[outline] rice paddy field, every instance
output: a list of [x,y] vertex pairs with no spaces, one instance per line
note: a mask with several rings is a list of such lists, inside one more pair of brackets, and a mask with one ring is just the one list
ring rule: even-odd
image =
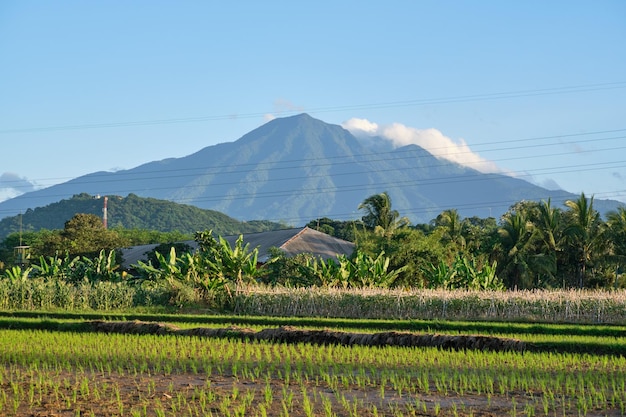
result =
[[[401,416],[626,416],[626,323],[598,321],[596,309],[588,322],[554,320],[532,321],[522,318],[511,320],[416,317],[384,319],[380,317],[353,319],[330,314],[323,317],[308,315],[244,315],[157,314],[125,312],[0,312],[0,416]],[[427,339],[426,335],[439,340],[469,340],[467,345],[444,344],[426,347],[406,341]],[[304,337],[260,338],[251,335],[270,334],[267,329],[285,330]],[[482,336],[503,344],[480,345],[474,342]],[[310,336],[323,333],[338,336],[319,340]],[[391,334],[406,342],[390,344]],[[347,343],[351,340],[379,342]]]

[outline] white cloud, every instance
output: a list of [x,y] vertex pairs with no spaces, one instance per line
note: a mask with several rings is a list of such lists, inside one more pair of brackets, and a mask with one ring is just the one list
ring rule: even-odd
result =
[[23,194],[14,189],[8,188],[0,188],[0,202],[2,202],[18,196]]
[[549,190],[562,190],[562,188],[554,179],[548,178],[546,179],[545,179],[539,184],[540,186]]
[[273,106],[273,113],[267,113],[263,115],[264,122],[268,122],[278,117],[283,113],[304,112],[304,107],[297,105],[290,101],[285,99],[279,98],[274,101]]
[[24,178],[14,173],[8,172],[0,174],[0,201],[4,201],[18,196],[27,192],[33,191],[37,188],[35,184]]
[[354,134],[360,135],[364,134],[370,136],[374,136],[378,134],[377,132],[379,128],[377,124],[369,121],[365,119],[353,118],[342,124],[342,127]]
[[341,125],[356,136],[377,136],[392,143],[395,148],[412,144],[420,146],[436,157],[445,159],[477,170],[484,173],[506,173],[495,164],[472,151],[463,138],[456,141],[444,135],[438,130],[433,128],[425,129],[414,128],[398,123],[382,126],[364,119],[352,118]]

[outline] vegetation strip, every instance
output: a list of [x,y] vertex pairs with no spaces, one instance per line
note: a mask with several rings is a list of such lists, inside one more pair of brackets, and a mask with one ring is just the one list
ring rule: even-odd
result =
[[[626,338],[617,336],[612,332],[603,332],[601,326],[591,333],[563,332],[553,331],[530,333],[526,331],[534,325],[523,326],[520,331],[516,331],[518,324],[511,324],[512,328],[488,328],[489,323],[477,323],[484,327],[474,329],[469,322],[467,328],[455,328],[456,323],[440,322],[430,326],[422,325],[423,333],[448,333],[451,337],[463,334],[467,337],[474,335],[490,336],[507,339],[518,339],[526,343],[525,351],[559,353],[577,353],[595,355],[626,356]],[[229,328],[241,330],[242,324],[246,327],[252,327],[258,330],[273,326],[290,326],[302,329],[317,330],[322,329],[348,332],[352,329],[365,333],[372,333],[371,329],[388,329],[393,332],[410,331],[415,334],[420,330],[408,330],[400,323],[394,328],[389,320],[387,326],[373,327],[368,326],[369,320],[364,320],[363,326],[357,326],[361,321],[353,320],[346,323],[342,320],[322,319],[318,321],[311,319],[301,322],[295,319],[282,318],[279,322],[272,318],[256,317],[246,321],[245,317],[220,316],[218,320],[208,320],[213,316],[199,316],[196,321],[191,321],[191,317],[177,321],[175,316],[148,315],[142,320],[135,318],[132,314],[125,317],[114,315],[95,315],[91,319],[107,321],[136,321],[169,323],[171,328],[175,327],[175,323],[181,323],[186,330],[204,323],[213,328],[217,328],[221,323]],[[88,333],[94,331],[90,321],[84,320],[91,318],[78,315],[63,315],[63,319],[53,318],[46,316],[18,318],[0,315],[0,329],[27,330],[35,330]],[[562,325],[554,325],[558,331]],[[324,325],[329,321],[331,326]],[[610,325],[608,330],[614,329]],[[228,320],[234,318],[239,320]],[[453,326],[448,328],[448,324]]]
[[609,416],[626,415],[626,357],[602,357],[591,355],[524,352],[500,352],[430,348],[379,347],[274,343],[241,339],[189,337],[172,334],[132,334],[85,332],[58,332],[34,330],[1,330],[0,338],[0,415],[19,417],[46,416],[143,416],[184,417],[217,416],[286,417],[331,416],[361,417],[458,416]]
[[288,326],[271,329],[266,329],[256,332],[250,329],[234,327],[224,328],[203,328],[181,329],[168,324],[133,321],[115,322],[97,320],[89,322],[94,331],[109,333],[140,334],[169,334],[208,337],[218,337],[237,338],[285,343],[306,343],[322,345],[398,346],[411,347],[436,347],[459,350],[464,349],[473,349],[499,351],[524,351],[527,345],[522,341],[489,336],[465,335],[414,334],[394,331],[377,333],[357,333],[326,330],[306,330]]
[[334,318],[322,317],[285,317],[197,314],[136,313],[132,312],[121,313],[103,312],[53,312],[31,311],[0,311],[0,323],[4,317],[8,319],[29,318],[47,320],[122,320],[176,323],[223,324],[245,326],[281,326],[318,327],[354,329],[438,332],[471,332],[485,334],[536,334],[561,336],[568,335],[626,338],[626,326],[611,324],[574,324],[523,322],[478,321],[436,320],[399,320]]

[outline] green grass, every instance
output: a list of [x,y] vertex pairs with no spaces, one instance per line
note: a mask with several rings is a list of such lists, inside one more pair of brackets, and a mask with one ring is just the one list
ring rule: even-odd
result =
[[264,328],[290,325],[305,329],[329,329],[348,332],[367,333],[387,331],[407,331],[419,333],[432,333],[458,335],[477,334],[517,339],[527,342],[528,350],[537,352],[586,353],[609,355],[626,355],[626,329],[622,326],[600,325],[530,324],[518,323],[393,320],[375,320],[257,317],[205,315],[135,314],[114,314],[92,313],[88,314],[66,313],[40,313],[36,315],[31,312],[0,313],[0,329],[20,329],[83,332],[92,330],[85,321],[96,320],[134,320],[169,323],[181,328],[206,327],[213,328],[233,326],[250,328],[257,331]]
[[[539,352],[448,351],[434,348],[312,346],[308,344],[287,345],[226,339],[210,340],[194,337],[79,333],[32,330],[0,330],[0,392],[0,408],[6,411],[13,407],[29,412],[36,411],[42,403],[62,404],[68,410],[89,410],[90,404],[99,403],[128,411],[160,410],[167,398],[168,415],[193,415],[196,408],[220,410],[219,415],[236,415],[234,409],[246,410],[245,415],[257,416],[261,407],[284,407],[288,411],[294,411],[290,404],[307,393],[310,408],[321,414],[326,408],[336,415],[377,415],[369,407],[373,404],[380,408],[380,415],[414,415],[425,406],[433,416],[436,406],[424,398],[438,398],[446,415],[471,415],[471,401],[481,395],[500,404],[499,412],[511,415],[527,410],[527,415],[586,415],[592,411],[597,415],[624,413],[626,401],[626,359],[622,356],[609,357],[600,355]],[[184,385],[165,385],[152,378],[163,378],[174,381],[174,376],[183,376]],[[168,396],[154,394],[165,390]]]

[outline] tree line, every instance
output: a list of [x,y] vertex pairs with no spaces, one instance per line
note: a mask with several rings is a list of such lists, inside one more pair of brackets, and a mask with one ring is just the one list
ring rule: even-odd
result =
[[[367,197],[359,207],[364,213],[362,220],[352,225],[353,235],[359,249],[370,254],[385,253],[390,259],[392,269],[404,268],[395,283],[399,286],[419,287],[442,286],[452,288],[465,288],[480,274],[486,281],[496,277],[508,289],[556,288],[609,288],[626,286],[623,274],[626,261],[626,206],[608,212],[605,221],[593,207],[594,197],[588,198],[583,192],[577,199],[566,201],[563,208],[553,206],[550,200],[538,202],[522,201],[515,204],[498,220],[491,218],[461,218],[455,209],[445,210],[428,224],[412,225],[394,209],[387,192]],[[308,225],[322,224],[324,232],[342,234],[350,227],[321,218]]]
[[[77,214],[60,230],[13,234],[6,238],[0,248],[0,275],[23,286],[30,277],[46,282],[59,279],[74,286],[107,281],[141,288],[142,293],[180,305],[192,302],[226,303],[232,291],[241,291],[257,284],[302,287],[310,286],[352,288],[374,287],[405,288],[488,289],[492,290],[546,288],[608,288],[625,287],[623,268],[626,257],[626,208],[622,207],[602,218],[593,207],[593,199],[582,194],[578,199],[566,202],[563,208],[553,207],[550,201],[535,202],[523,201],[514,205],[498,220],[491,218],[461,218],[455,209],[445,210],[429,223],[413,225],[394,208],[388,194],[384,192],[367,197],[359,206],[363,217],[354,221],[337,221],[326,218],[311,221],[308,226],[357,244],[353,256],[323,261],[308,253],[288,258],[277,248],[264,266],[257,265],[257,249],[245,245],[241,237],[233,248],[220,236],[206,230],[192,236],[135,229],[104,229],[100,217],[90,214]],[[114,249],[146,243],[162,243],[146,262],[140,262],[127,272],[120,269],[121,260]],[[29,265],[15,265],[13,248],[21,244],[31,246]],[[200,250],[193,253],[178,242],[193,238],[199,243]]]

